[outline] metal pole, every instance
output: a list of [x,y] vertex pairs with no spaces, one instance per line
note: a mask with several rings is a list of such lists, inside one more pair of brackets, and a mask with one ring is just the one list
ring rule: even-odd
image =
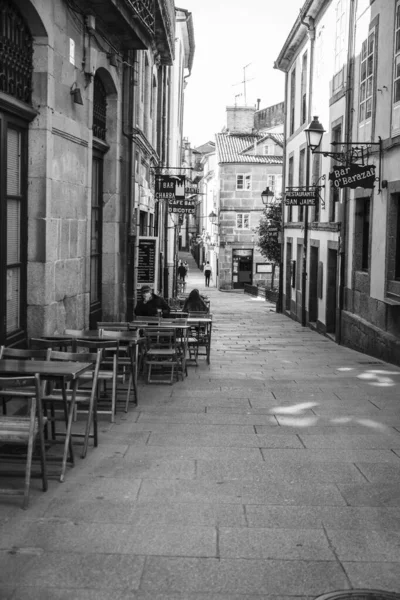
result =
[[[307,265],[308,243],[308,205],[305,205],[304,210],[304,226],[303,249],[302,272],[302,326],[306,326],[306,302],[307,280]],[[307,147],[306,156],[306,190],[309,191],[310,183],[310,151]]]

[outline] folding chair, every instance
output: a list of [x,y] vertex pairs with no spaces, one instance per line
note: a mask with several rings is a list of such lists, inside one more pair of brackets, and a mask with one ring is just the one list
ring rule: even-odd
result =
[[[72,437],[83,438],[83,447],[81,457],[85,458],[87,452],[88,444],[90,438],[94,440],[94,447],[97,447],[98,443],[97,410],[97,391],[100,368],[102,357],[102,349],[98,349],[96,353],[72,352],[62,352],[50,349],[48,355],[48,360],[84,362],[83,363],[92,363],[92,370],[85,372],[84,376],[80,377],[78,381],[78,388],[73,399],[73,390],[67,390],[67,402],[73,402],[79,408],[79,412],[86,412],[87,414],[85,433],[71,432]],[[62,390],[56,388],[43,396],[43,404],[63,402]],[[80,384],[88,382],[90,378],[90,388],[79,387]],[[93,425],[93,433],[90,432]]]
[[[190,312],[189,315],[189,319],[208,319],[207,323],[200,320],[196,323],[190,323],[191,327],[191,336],[197,337],[197,347],[196,364],[198,356],[205,356],[206,358],[207,364],[210,364],[211,341],[212,323],[212,314],[208,313]],[[202,347],[204,351],[200,351]]]
[[[147,383],[167,383],[172,384],[174,380],[175,367],[179,366],[179,359],[175,329],[169,329],[147,328],[144,332],[146,340],[146,348],[144,361],[147,372]],[[165,371],[170,373],[169,378],[166,378]],[[165,378],[156,378],[157,374]]]
[[26,405],[26,414],[21,416],[20,414],[10,416],[4,415],[0,416],[0,444],[22,445],[27,447],[25,470],[25,482],[23,490],[8,487],[0,488],[0,495],[23,495],[23,509],[27,508],[29,501],[29,495],[32,463],[33,451],[35,443],[39,438],[42,488],[45,492],[48,486],[47,481],[46,461],[44,441],[44,424],[45,420],[42,413],[41,394],[41,388],[39,375],[32,376],[0,377],[0,395],[16,400]]
[[[0,346],[0,359],[8,359],[6,358],[21,360],[46,360],[47,353],[47,349],[36,349],[38,350],[25,349],[9,348],[4,346]],[[7,415],[7,401],[11,399],[3,395],[2,404],[2,409],[3,415]]]
[[124,341],[123,331],[117,331],[105,329],[100,329],[101,335],[104,338],[110,338],[119,342],[119,348],[118,367],[119,371],[118,375],[122,377],[124,383],[126,379],[126,374],[128,371],[128,385],[124,411],[128,412],[129,403],[132,391],[133,402],[136,406],[138,402],[137,379],[137,366],[136,351],[129,342]]
[[[109,414],[111,417],[111,423],[115,421],[117,398],[118,381],[123,381],[123,375],[118,372],[119,366],[119,354],[120,352],[118,340],[100,340],[97,338],[92,339],[86,338],[79,338],[75,340],[76,352],[85,347],[90,353],[99,349],[103,350],[102,358],[98,378],[99,384],[103,381],[103,395],[100,391],[100,384],[98,387],[98,403],[97,414]],[[107,382],[111,382],[111,405],[109,409],[104,405],[108,400],[108,395],[106,386]],[[90,372],[83,374],[82,379],[91,380],[94,375]]]

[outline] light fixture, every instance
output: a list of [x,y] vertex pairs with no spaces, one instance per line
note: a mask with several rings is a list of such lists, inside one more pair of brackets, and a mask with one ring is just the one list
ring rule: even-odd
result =
[[70,93],[73,97],[74,104],[75,103],[81,105],[83,105],[83,102],[81,93],[80,89],[77,85],[75,81],[71,87]]
[[118,65],[117,57],[116,53],[110,52],[108,55],[109,64],[114,67],[117,67]]
[[307,145],[313,154],[320,145],[325,131],[322,125],[318,120],[318,116],[314,116],[312,121],[309,126],[305,130]]
[[213,210],[209,215],[209,219],[212,224],[216,225],[217,223],[218,216],[217,215]]
[[271,200],[273,199],[275,195],[273,191],[268,187],[266,187],[266,188],[261,194],[261,198],[264,205],[267,206],[269,205]]

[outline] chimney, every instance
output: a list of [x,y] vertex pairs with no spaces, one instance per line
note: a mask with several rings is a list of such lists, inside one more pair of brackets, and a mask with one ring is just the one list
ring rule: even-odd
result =
[[254,126],[254,121],[255,107],[237,106],[226,107],[227,117],[227,128],[230,133],[235,133],[252,134]]

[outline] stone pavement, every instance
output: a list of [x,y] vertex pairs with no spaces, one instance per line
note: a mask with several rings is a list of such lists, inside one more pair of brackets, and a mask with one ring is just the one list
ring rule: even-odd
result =
[[[189,377],[173,385],[140,385],[140,406],[118,416],[115,424],[102,420],[99,446],[67,472],[64,484],[52,478],[48,493],[41,493],[39,479],[33,480],[30,507],[24,512],[10,499],[0,498],[0,600],[269,600],[310,599],[335,590],[366,588],[400,592],[400,369],[343,347],[276,312],[273,305],[240,293],[224,293],[208,287],[214,319],[211,365],[200,359],[198,367],[189,367]],[[195,286],[204,291],[204,279],[190,255],[180,253],[190,261],[188,290]]]

